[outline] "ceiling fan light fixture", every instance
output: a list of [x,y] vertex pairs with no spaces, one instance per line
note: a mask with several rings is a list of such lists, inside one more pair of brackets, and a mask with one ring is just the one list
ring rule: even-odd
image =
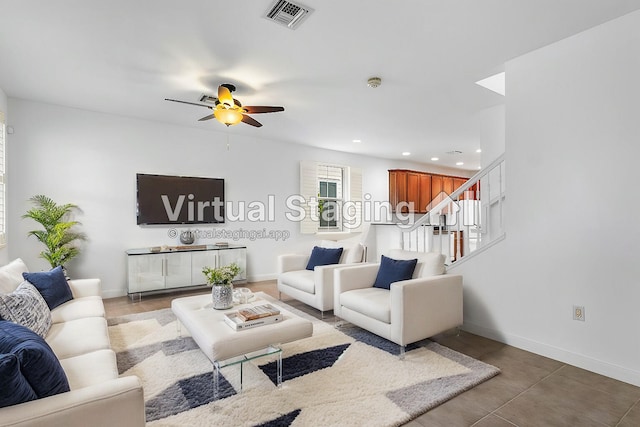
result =
[[241,111],[237,109],[216,108],[214,111],[214,115],[217,120],[227,126],[236,125],[242,121],[243,115]]
[[381,84],[381,78],[379,77],[372,77],[368,79],[367,83],[368,87],[372,88],[376,88],[380,86]]

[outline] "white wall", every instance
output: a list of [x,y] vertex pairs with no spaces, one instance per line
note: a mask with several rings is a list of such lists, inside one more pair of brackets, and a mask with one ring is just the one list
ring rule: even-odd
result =
[[[9,135],[10,224],[9,233],[11,258],[22,257],[32,270],[48,269],[47,263],[38,257],[41,247],[35,239],[26,237],[28,231],[38,227],[33,221],[21,219],[21,215],[29,208],[28,199],[35,194],[46,194],[59,203],[76,203],[84,212],[78,218],[90,239],[86,244],[81,255],[67,266],[73,277],[99,277],[103,279],[104,296],[124,295],[126,288],[126,263],[125,250],[129,248],[180,244],[167,236],[168,227],[143,228],[136,225],[135,176],[137,172],[199,176],[221,177],[225,179],[226,199],[234,202],[266,201],[269,194],[276,196],[276,222],[235,222],[215,227],[233,231],[246,230],[286,230],[293,237],[287,242],[269,240],[237,241],[248,246],[248,262],[247,273],[250,280],[261,280],[275,277],[276,255],[302,247],[300,241],[310,242],[313,236],[300,236],[298,224],[289,222],[284,217],[286,196],[299,193],[299,160],[326,161],[363,168],[363,191],[372,195],[372,200],[388,200],[388,168],[408,168],[424,170],[424,166],[407,162],[385,160],[235,135],[232,127],[229,132],[230,150],[226,148],[226,133],[170,125],[9,98],[14,135]],[[221,239],[196,243],[213,243]],[[212,230],[211,226],[198,229]]]
[[[541,354],[640,386],[640,345],[637,337],[640,324],[640,269],[638,261],[640,229],[635,213],[640,211],[640,199],[635,195],[637,163],[640,158],[640,81],[640,11],[623,17],[511,61],[507,64],[506,137],[507,199],[505,209],[507,237],[501,244],[452,270],[465,275],[465,328]],[[573,304],[585,306],[586,322],[572,320]]]
[[493,161],[505,152],[505,105],[501,104],[496,106],[481,110],[477,116],[480,141],[480,148],[482,149],[481,158],[481,163],[482,167],[486,167]]
[[[9,119],[8,118],[7,97],[1,87],[0,90],[0,111],[5,112],[5,119]],[[8,247],[6,244],[5,247],[0,248],[0,265],[3,265],[7,263],[9,259],[9,254]],[[5,229],[9,229],[7,227],[7,218],[5,218]],[[9,151],[6,148],[5,146],[5,151]]]

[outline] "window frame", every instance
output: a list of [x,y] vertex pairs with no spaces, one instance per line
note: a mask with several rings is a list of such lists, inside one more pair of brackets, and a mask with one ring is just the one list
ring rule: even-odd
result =
[[[362,174],[360,169],[348,166],[326,162],[306,161],[300,161],[300,193],[304,201],[301,205],[305,212],[305,216],[300,223],[300,233],[305,234],[327,234],[361,232],[362,226]],[[322,225],[320,220],[321,208],[319,204],[323,202],[335,204],[337,212],[335,225],[326,226]],[[355,202],[358,219],[356,227],[353,225],[354,221],[345,218],[342,210],[346,203]],[[321,184],[323,182],[336,182],[336,197],[326,197],[321,195]],[[329,176],[327,167],[340,169],[341,175],[339,180]]]
[[6,124],[4,112],[0,111],[0,248],[6,247]]

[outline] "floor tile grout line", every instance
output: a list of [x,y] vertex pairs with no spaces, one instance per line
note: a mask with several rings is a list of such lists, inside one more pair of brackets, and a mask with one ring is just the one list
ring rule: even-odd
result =
[[495,413],[524,394],[543,381],[550,377],[556,373],[566,365],[564,364],[559,367],[530,386],[526,389],[519,393],[511,399],[506,402],[488,414],[489,415],[494,415],[500,417]]
[[620,426],[620,425],[624,419],[633,409],[635,406],[640,404],[640,399],[638,399],[625,413],[616,424],[616,427]]
[[470,427],[473,427],[477,425],[484,420],[491,416],[502,419],[503,420],[516,427],[519,427],[511,421],[492,413],[488,413],[478,420],[471,425]]

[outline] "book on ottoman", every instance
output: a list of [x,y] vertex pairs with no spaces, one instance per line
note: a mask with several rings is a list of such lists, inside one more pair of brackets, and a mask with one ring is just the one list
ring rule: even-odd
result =
[[256,306],[239,309],[237,313],[238,317],[244,321],[247,321],[273,316],[280,314],[280,310],[276,307],[270,304],[264,304],[262,305],[256,305]]
[[239,331],[261,326],[278,322],[282,320],[282,315],[278,313],[274,315],[262,317],[251,320],[246,321],[240,318],[237,311],[231,313],[225,314],[224,319],[225,323],[235,330]]

